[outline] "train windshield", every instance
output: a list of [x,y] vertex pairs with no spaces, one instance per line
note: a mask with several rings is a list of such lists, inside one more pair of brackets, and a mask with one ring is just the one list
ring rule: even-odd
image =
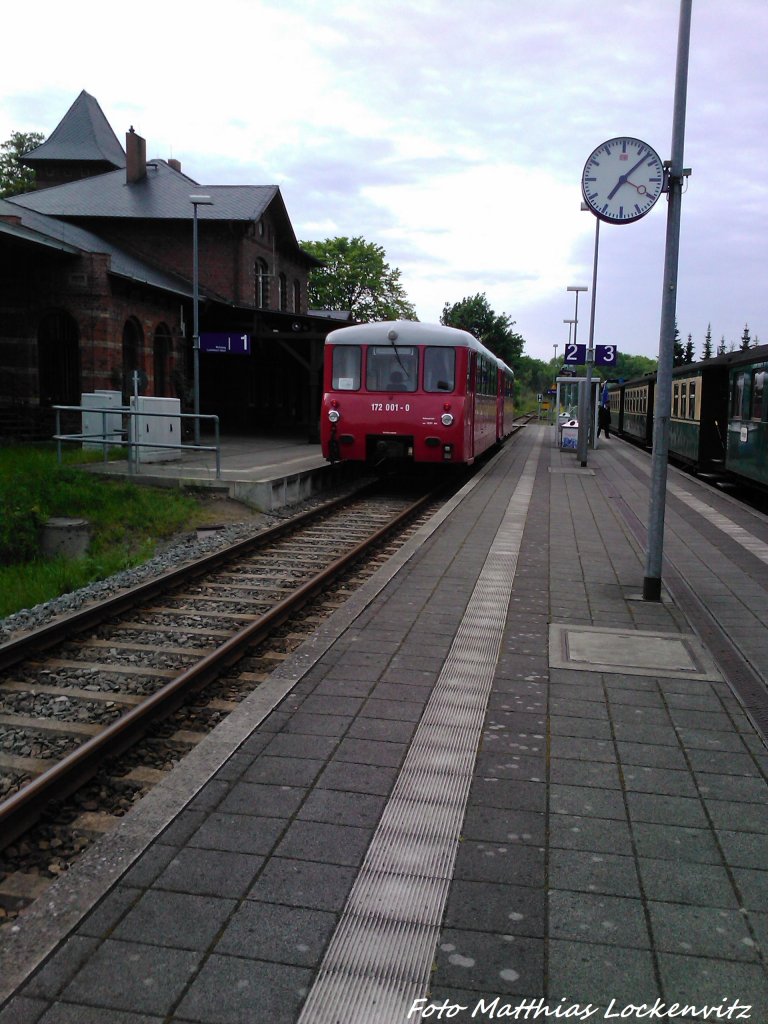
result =
[[337,390],[359,390],[361,382],[361,350],[359,346],[350,346],[342,345],[334,347],[332,359],[332,389]]
[[455,349],[447,347],[426,347],[424,358],[424,390],[428,392],[449,392],[454,390],[455,384]]
[[418,349],[413,346],[393,346],[370,346],[367,351],[366,386],[369,391],[404,392],[416,391],[418,379]]

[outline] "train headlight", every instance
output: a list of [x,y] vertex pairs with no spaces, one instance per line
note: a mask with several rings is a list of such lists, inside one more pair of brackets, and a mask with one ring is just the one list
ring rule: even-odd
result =
[[328,419],[331,423],[335,423],[339,421],[340,417],[340,413],[337,409],[332,409],[328,411]]
[[442,426],[449,427],[454,423],[454,416],[450,413],[447,412],[442,414],[441,419]]

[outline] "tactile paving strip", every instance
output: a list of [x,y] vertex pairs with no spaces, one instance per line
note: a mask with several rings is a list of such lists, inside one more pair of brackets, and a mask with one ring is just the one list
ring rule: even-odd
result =
[[541,445],[541,437],[529,457],[483,567],[464,616],[342,916],[299,1019],[299,1024],[337,1024],[341,1021],[392,1024],[404,1021],[414,999],[426,994],[470,786],[475,759],[499,651]]

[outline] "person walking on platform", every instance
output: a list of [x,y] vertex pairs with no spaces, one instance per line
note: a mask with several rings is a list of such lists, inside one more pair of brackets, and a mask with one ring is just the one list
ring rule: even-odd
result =
[[608,403],[604,403],[600,405],[598,412],[598,424],[597,437],[599,438],[602,430],[604,431],[606,439],[609,439],[610,435],[610,431],[611,417],[610,408]]

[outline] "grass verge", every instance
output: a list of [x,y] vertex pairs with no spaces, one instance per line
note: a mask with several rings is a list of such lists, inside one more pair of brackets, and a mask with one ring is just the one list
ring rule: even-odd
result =
[[[75,458],[82,463],[84,454],[72,452],[59,467],[54,449],[44,446],[0,446],[0,618],[50,599],[144,561],[151,557],[160,541],[185,528],[194,528],[202,519],[197,500],[179,491],[139,486],[127,481],[98,477],[73,464]],[[88,555],[80,559],[43,559],[39,553],[39,534],[43,523],[54,515],[88,519],[93,529]]]

